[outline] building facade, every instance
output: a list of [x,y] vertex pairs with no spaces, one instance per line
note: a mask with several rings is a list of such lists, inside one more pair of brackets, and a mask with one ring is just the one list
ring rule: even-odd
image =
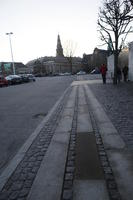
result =
[[[133,61],[132,56],[133,58],[133,48],[132,44],[131,47],[129,44],[129,50],[127,47],[123,48],[119,55],[118,60],[118,65],[121,70],[125,67],[123,66],[128,66],[128,64],[130,68],[129,73],[129,77],[131,73],[132,74],[131,64]],[[113,78],[114,74],[114,55],[112,54],[108,56],[107,60],[108,72],[108,76],[111,78]]]
[[129,80],[133,81],[133,43],[132,41],[129,45]]
[[60,36],[58,34],[57,38],[56,55],[55,57],[47,57],[47,56],[36,59],[31,61],[26,64],[28,68],[32,68],[34,74],[39,76],[52,75],[56,75],[62,73],[69,72],[76,73],[82,69],[82,58],[78,57],[72,57],[72,67],[69,61],[69,58],[64,56],[63,52],[63,48],[61,42]]
[[107,62],[108,50],[106,50],[95,48],[92,54],[83,54],[83,59],[82,61],[83,67],[86,72],[90,72],[94,69],[99,68],[103,63],[106,64],[107,64]]
[[[6,76],[12,74],[13,74],[13,63],[11,62],[0,62],[0,74]],[[31,73],[31,72],[27,66],[20,62],[15,62],[14,64],[15,70],[15,74],[30,73]]]

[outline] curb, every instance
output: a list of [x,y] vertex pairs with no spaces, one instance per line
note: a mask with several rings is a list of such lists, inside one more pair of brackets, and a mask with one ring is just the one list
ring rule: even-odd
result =
[[42,128],[43,128],[45,124],[49,119],[57,108],[60,103],[69,89],[71,87],[69,86],[64,92],[63,94],[55,104],[49,112],[48,114],[37,127],[33,132],[22,146],[18,152],[14,157],[9,164],[5,169],[0,176],[0,192],[4,186],[19,164],[22,160],[24,158],[25,154],[29,148],[40,132]]

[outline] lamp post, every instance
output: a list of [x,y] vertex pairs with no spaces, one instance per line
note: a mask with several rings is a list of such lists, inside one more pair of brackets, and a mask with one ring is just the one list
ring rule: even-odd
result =
[[5,34],[9,36],[9,40],[11,52],[12,61],[13,69],[13,73],[15,76],[15,69],[13,55],[12,46],[11,39],[11,35],[14,33],[10,32],[11,33],[7,33]]

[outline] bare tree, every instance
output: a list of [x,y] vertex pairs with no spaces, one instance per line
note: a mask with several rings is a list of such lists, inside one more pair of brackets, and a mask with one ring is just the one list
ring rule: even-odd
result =
[[73,69],[72,71],[73,59],[73,57],[77,47],[77,44],[71,40],[67,40],[64,45],[64,49],[63,47],[64,51],[64,54],[68,61],[70,65],[70,70],[72,74]]
[[133,7],[131,3],[132,0],[104,0],[103,4],[103,8],[100,8],[99,13],[98,21],[99,31],[101,36],[101,40],[104,41],[104,44],[107,44],[109,48],[112,52],[114,55],[114,84],[117,84],[117,75],[118,59],[119,53],[120,53],[122,49],[127,36],[127,35],[133,31],[132,26],[130,26],[130,25],[133,20]]
[[130,0],[130,1],[133,6],[133,0]]

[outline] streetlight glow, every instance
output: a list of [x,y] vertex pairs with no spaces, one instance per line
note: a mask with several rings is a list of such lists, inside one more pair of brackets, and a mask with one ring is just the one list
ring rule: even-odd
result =
[[5,34],[9,36],[9,40],[11,53],[12,60],[13,68],[13,73],[15,76],[15,69],[13,55],[12,46],[11,39],[11,35],[14,33],[13,32],[7,33]]

